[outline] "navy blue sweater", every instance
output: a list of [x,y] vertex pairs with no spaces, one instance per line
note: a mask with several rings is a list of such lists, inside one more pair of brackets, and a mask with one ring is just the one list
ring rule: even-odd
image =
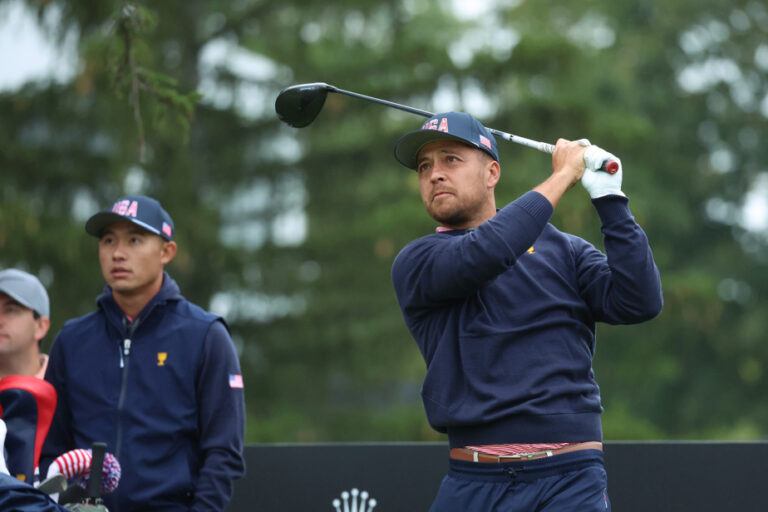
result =
[[645,234],[631,216],[626,197],[608,196],[592,201],[600,217],[607,256],[579,237],[559,231],[548,222],[553,210],[549,201],[537,192],[528,192],[502,209],[494,217],[474,229],[434,233],[411,242],[396,257],[392,271],[393,285],[408,328],[418,345],[428,366],[421,394],[431,427],[448,434],[451,446],[505,443],[575,442],[602,440],[600,392],[591,367],[595,348],[595,321],[622,324],[642,322],[659,314],[663,303],[660,278]]
[[[116,493],[103,495],[110,512],[223,510],[232,495],[233,479],[244,475],[243,445],[245,420],[243,388],[230,383],[230,375],[241,375],[235,348],[222,319],[185,300],[175,282],[165,273],[161,290],[144,308],[133,323],[128,325],[109,288],[98,298],[98,311],[65,323],[52,346],[46,377],[58,391],[58,404],[51,428],[44,445],[41,471],[45,472],[51,459],[73,448],[90,448],[92,441],[107,442],[107,451],[116,455],[122,467],[122,475]],[[130,339],[129,351],[125,350],[125,339]]]

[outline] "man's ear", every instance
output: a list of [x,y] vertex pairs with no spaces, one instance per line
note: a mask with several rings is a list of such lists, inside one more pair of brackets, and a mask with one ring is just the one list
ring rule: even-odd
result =
[[36,341],[42,340],[46,335],[50,327],[50,321],[49,317],[39,316],[35,321],[35,326],[34,333]]
[[177,250],[177,244],[173,241],[163,242],[163,245],[161,255],[161,263],[164,265],[168,263],[175,257]]
[[487,184],[488,188],[494,188],[498,182],[500,178],[500,166],[498,162],[494,160],[489,160],[486,164],[488,172],[487,179]]

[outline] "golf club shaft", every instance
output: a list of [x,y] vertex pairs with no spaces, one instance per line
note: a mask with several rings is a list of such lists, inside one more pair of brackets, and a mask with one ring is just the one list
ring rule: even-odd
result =
[[[316,83],[297,85],[289,88],[283,91],[291,90],[312,89],[338,93],[380,104],[403,111],[429,118],[435,115],[434,113],[374,97],[338,88],[332,85],[321,82]],[[553,154],[555,149],[554,145],[548,143],[536,141],[490,128],[487,128],[492,134],[505,140],[535,149],[548,154]],[[599,169],[612,174],[616,173],[619,169],[618,163],[614,161],[606,160]],[[305,123],[298,126],[304,126],[312,121],[315,117],[311,117]],[[322,99],[318,109],[314,114],[315,116],[322,105]]]
[[505,140],[539,150],[539,151],[550,154],[554,153],[555,147],[554,145],[548,143],[536,141],[523,137],[514,135],[491,128],[487,128],[491,133]]
[[92,454],[91,467],[87,489],[88,499],[95,500],[100,497],[102,489],[102,483],[103,467],[106,450],[106,444],[102,442],[93,442],[91,453]]
[[329,85],[329,91],[343,94],[377,103],[397,109],[429,118],[433,116],[434,114],[430,112],[412,107],[377,98],[334,87]]
[[[432,117],[435,113],[424,110],[373,97],[342,89],[329,85],[329,91],[343,94],[362,99],[381,104],[404,111],[422,116],[427,118]],[[491,133],[508,141],[536,149],[543,152],[551,154],[554,152],[554,145],[529,139],[504,132],[491,128],[487,128]]]

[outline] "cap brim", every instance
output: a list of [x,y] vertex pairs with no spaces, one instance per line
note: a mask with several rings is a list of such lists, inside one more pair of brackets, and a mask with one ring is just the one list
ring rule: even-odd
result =
[[112,212],[100,212],[95,214],[86,222],[85,229],[87,233],[95,237],[100,238],[104,230],[107,226],[116,222],[130,222],[154,234],[156,234],[167,240],[167,236],[151,226],[136,219],[128,218]]
[[475,148],[479,149],[491,155],[496,161],[496,158],[483,147],[478,144],[475,144],[463,138],[447,133],[434,130],[418,130],[406,134],[399,139],[395,147],[395,158],[403,165],[411,169],[416,169],[418,162],[418,153],[425,145],[438,140],[454,140]]
[[[11,286],[4,286],[0,284],[0,292],[6,295],[19,304],[33,311],[42,316],[46,317],[50,317],[50,305],[47,296],[47,292],[43,289],[44,294],[43,303],[36,306],[28,300]],[[29,286],[28,282],[25,286]]]
[[22,297],[12,290],[7,289],[0,287],[0,292],[10,297],[14,301],[23,306],[44,316],[48,316],[47,314],[43,315],[43,313],[39,312]]

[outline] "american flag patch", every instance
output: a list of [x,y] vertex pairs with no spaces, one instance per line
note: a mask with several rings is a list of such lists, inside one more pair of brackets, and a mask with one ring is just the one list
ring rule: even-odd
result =
[[492,150],[492,145],[490,140],[486,137],[482,135],[480,135],[479,138],[482,145],[487,147],[487,148]]
[[242,389],[244,388],[242,376],[241,374],[229,374],[229,386],[232,388]]
[[166,236],[171,237],[172,237],[172,228],[167,222],[163,222],[162,227],[162,231]]

